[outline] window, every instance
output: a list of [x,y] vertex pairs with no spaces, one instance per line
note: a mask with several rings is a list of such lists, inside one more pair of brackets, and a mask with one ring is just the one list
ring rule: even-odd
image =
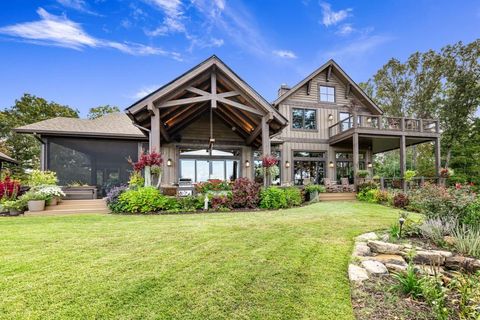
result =
[[[345,177],[349,178],[349,183],[354,183],[353,166],[353,153],[337,152],[336,155],[336,173],[338,181]],[[365,154],[361,153],[359,155],[359,169],[361,170],[365,169]]]
[[342,131],[348,130],[348,129],[352,128],[352,120],[350,116],[350,113],[346,112],[340,112],[339,117],[341,122],[340,129]]
[[326,161],[325,156],[325,152],[309,151],[293,151],[293,167],[294,185],[302,185],[310,183],[317,184],[323,183],[323,179],[325,176],[325,165]]
[[[262,151],[254,151],[253,156],[254,163],[253,167],[254,173],[254,180],[259,183],[263,183],[264,176],[263,171],[262,162],[261,158],[262,158]],[[278,150],[272,150],[271,154],[277,158],[279,162],[276,166],[273,167],[271,177],[271,185],[281,185],[281,172],[280,168],[281,158],[281,152]]]
[[320,86],[320,101],[325,102],[329,102],[334,103],[335,101],[335,89],[334,87],[324,86]]
[[316,123],[316,110],[312,109],[306,109],[294,108],[292,112],[292,127],[293,129],[297,129],[314,130],[317,128]]

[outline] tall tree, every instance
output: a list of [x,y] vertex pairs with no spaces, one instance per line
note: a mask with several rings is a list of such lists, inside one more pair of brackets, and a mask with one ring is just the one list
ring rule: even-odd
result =
[[[13,133],[12,129],[21,126],[56,117],[73,117],[78,118],[78,110],[62,105],[53,102],[49,102],[42,98],[28,94],[24,94],[21,98],[15,101],[15,105],[0,112],[0,142],[2,140],[3,148],[8,151],[8,154],[20,162],[20,167],[25,169],[34,168],[38,168],[39,164],[40,145],[38,141],[30,135]],[[18,170],[18,167],[11,168]]]
[[89,109],[89,112],[87,116],[88,119],[95,119],[110,113],[120,112],[120,109],[116,106],[106,105],[102,105],[104,106],[93,107]]

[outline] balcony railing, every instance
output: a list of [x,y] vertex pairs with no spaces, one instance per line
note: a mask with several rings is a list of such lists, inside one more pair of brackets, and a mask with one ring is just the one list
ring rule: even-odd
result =
[[424,119],[418,119],[399,117],[392,117],[369,115],[357,115],[357,122],[355,125],[352,116],[342,120],[329,127],[329,137],[331,137],[356,127],[357,128],[382,130],[412,132],[418,132],[439,133],[439,125],[438,120]]

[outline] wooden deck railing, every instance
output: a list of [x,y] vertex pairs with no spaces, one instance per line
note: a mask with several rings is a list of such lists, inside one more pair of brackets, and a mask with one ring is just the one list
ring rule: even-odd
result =
[[353,120],[355,116],[351,116],[336,123],[329,127],[329,138],[353,128],[359,128],[394,131],[411,132],[422,132],[439,133],[439,125],[438,120],[426,119],[417,119],[401,117],[392,117],[369,115],[357,115],[355,124]]
[[[388,178],[382,177],[378,179],[374,179],[379,185],[381,190],[390,189],[403,189],[403,178],[398,177]],[[440,178],[436,177],[415,177],[409,183],[405,184],[408,189],[418,189],[426,183],[438,184],[440,182]]]

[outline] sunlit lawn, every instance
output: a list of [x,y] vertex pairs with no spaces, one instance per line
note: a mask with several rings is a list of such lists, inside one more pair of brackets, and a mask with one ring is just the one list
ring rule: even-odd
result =
[[305,207],[273,212],[201,214],[150,216],[83,215],[6,218],[0,218],[0,317],[7,319],[113,319],[353,319],[347,273],[347,268],[355,236],[364,232],[389,226],[397,217],[397,211],[378,205],[355,202],[325,202]]

